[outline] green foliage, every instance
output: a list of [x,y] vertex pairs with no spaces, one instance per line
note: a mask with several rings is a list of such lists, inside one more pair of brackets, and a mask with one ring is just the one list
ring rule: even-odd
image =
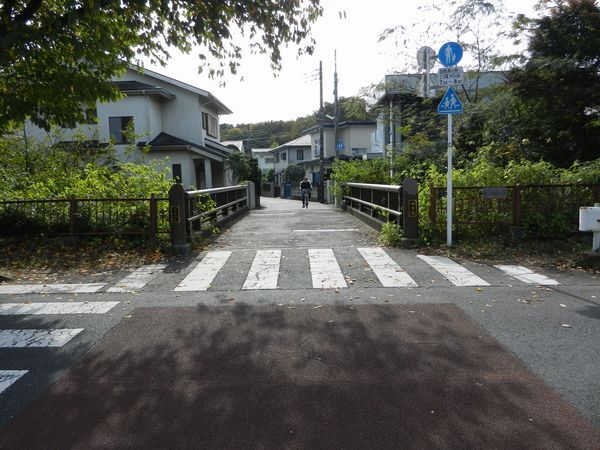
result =
[[[254,124],[220,124],[221,140],[248,140],[252,148],[272,148],[295,139],[302,135],[304,131],[319,124],[319,114],[316,110],[310,115],[287,121],[279,121],[261,122]],[[365,100],[359,97],[341,97],[339,101],[339,109],[338,118],[339,122],[354,120],[374,120],[373,112],[367,112]],[[324,107],[324,114],[333,115],[333,104],[325,102]]]
[[373,160],[358,160],[344,161],[338,160],[334,161],[333,165],[331,178],[334,182],[333,192],[331,193],[336,197],[343,195],[341,184],[348,182],[357,182],[377,184],[390,184],[389,169],[389,162],[379,159]]
[[398,246],[402,242],[403,236],[403,231],[399,225],[395,222],[386,222],[382,225],[379,237],[380,242],[384,245],[389,246]]
[[303,167],[299,165],[288,165],[284,171],[284,183],[299,183],[305,175],[305,171]]
[[[49,129],[50,125],[83,120],[82,104],[113,100],[121,95],[109,81],[142,55],[165,66],[172,47],[186,53],[199,48],[199,57],[210,76],[221,76],[228,70],[235,73],[241,59],[242,50],[233,37],[242,28],[244,38],[252,49],[270,55],[272,69],[279,69],[281,60],[280,48],[289,43],[301,44],[309,34],[309,26],[323,13],[318,0],[275,2],[268,0],[253,1],[250,6],[246,0],[192,2],[177,0],[161,0],[146,2],[135,0],[120,0],[71,2],[63,0],[49,1],[6,1],[0,11],[0,43],[3,50],[0,54],[0,131],[14,121],[21,124],[28,116],[38,126]],[[314,42],[310,41],[298,51],[312,53]],[[208,57],[217,63],[209,63]]]
[[521,31],[531,29],[529,51],[531,56],[523,68],[514,70],[511,75],[515,93],[521,103],[520,114],[525,125],[519,131],[519,139],[527,141],[529,146],[528,155],[530,159],[543,158],[565,168],[578,160],[583,161],[596,159],[599,155],[598,144],[600,140],[600,35],[600,8],[594,0],[559,1],[549,5],[548,15],[534,20],[522,18],[519,25]]

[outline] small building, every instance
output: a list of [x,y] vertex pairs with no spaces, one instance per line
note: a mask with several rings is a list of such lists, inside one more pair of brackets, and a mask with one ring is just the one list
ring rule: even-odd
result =
[[263,175],[269,172],[269,170],[274,170],[274,163],[273,148],[256,148],[251,150],[251,154],[253,158],[257,160],[258,166],[261,171]]
[[[90,108],[85,112],[89,119],[85,123],[69,125],[60,129],[59,141],[66,142],[75,140],[75,136],[81,135],[100,146],[112,141],[115,146],[118,161],[125,162],[138,161],[144,154],[144,148],[150,149],[144,157],[149,160],[169,158],[168,165],[172,173],[186,188],[207,188],[225,186],[231,178],[227,173],[227,157],[235,150],[219,143],[219,116],[233,112],[210,92],[147,69],[139,70],[131,66],[122,76],[114,79],[114,84],[125,96],[121,99],[109,102],[96,101],[95,108]],[[31,124],[26,124],[28,135],[43,139],[48,136],[45,131]],[[137,141],[132,141],[126,130],[133,130]]]

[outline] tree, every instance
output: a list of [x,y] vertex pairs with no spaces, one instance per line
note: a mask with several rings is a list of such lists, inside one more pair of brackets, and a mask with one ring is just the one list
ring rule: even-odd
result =
[[530,144],[529,159],[543,158],[562,166],[567,166],[577,160],[590,160],[598,157],[600,137],[600,9],[594,0],[571,0],[552,3],[547,2],[549,14],[537,20],[521,18],[519,27],[532,30],[529,45],[530,58],[522,69],[514,69],[511,77],[516,95],[522,101],[521,112],[527,126],[521,129],[521,138]]
[[118,98],[119,92],[110,82],[110,78],[123,72],[127,66],[144,56],[164,66],[169,57],[169,49],[175,48],[187,53],[197,49],[202,66],[212,76],[221,76],[228,70],[235,74],[243,51],[233,36],[240,35],[248,40],[251,51],[269,54],[273,70],[279,69],[281,60],[280,47],[288,43],[300,44],[299,53],[312,52],[313,40],[304,43],[309,34],[310,26],[321,14],[320,0],[284,0],[275,2],[270,0],[207,0],[193,2],[185,0],[62,0],[52,1],[30,0],[4,1],[0,9],[0,131],[12,121],[19,123],[29,118],[38,126],[49,129],[50,125],[83,120],[82,105],[100,100],[106,101]]

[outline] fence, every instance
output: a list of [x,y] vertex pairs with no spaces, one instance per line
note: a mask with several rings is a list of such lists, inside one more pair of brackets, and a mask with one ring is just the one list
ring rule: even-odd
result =
[[0,233],[7,235],[87,236],[102,235],[134,235],[152,237],[169,232],[167,209],[167,199],[153,196],[149,198],[85,198],[0,201]]
[[414,239],[418,238],[418,185],[415,180],[408,178],[403,181],[403,186],[359,183],[342,183],[342,187],[347,193],[342,196],[343,207],[347,210],[366,220],[371,225],[378,228],[386,221],[394,221],[402,227],[405,238]]
[[[177,184],[172,186],[169,192],[169,217],[171,232],[171,249],[174,254],[185,254],[192,250],[189,242],[195,233],[206,231],[207,225],[211,227],[222,223],[232,218],[254,206],[254,183],[248,183],[248,185],[240,185],[227,187],[190,191],[186,192],[181,185]],[[214,207],[206,207],[214,202]],[[210,198],[213,202],[206,202]]]
[[[508,232],[510,227],[524,228],[531,237],[547,237],[556,232],[577,231],[579,207],[600,202],[600,184],[563,184],[559,185],[531,185],[468,187],[453,187],[453,223],[457,230],[467,232],[469,228],[475,234],[500,234]],[[446,220],[446,188],[431,186],[430,191],[429,218],[434,230],[440,231]]]

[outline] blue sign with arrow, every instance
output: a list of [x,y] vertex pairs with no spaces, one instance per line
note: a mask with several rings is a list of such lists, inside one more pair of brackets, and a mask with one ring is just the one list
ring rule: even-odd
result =
[[461,114],[463,111],[463,106],[458,97],[455,91],[452,87],[449,87],[438,106],[438,114],[444,115],[457,114]]
[[454,42],[448,42],[442,45],[438,53],[438,57],[442,65],[447,67],[451,67],[457,65],[462,58],[463,54],[463,49],[458,43]]
[[336,149],[339,150],[344,150],[345,148],[345,147],[341,139],[339,140],[338,141],[336,145]]

